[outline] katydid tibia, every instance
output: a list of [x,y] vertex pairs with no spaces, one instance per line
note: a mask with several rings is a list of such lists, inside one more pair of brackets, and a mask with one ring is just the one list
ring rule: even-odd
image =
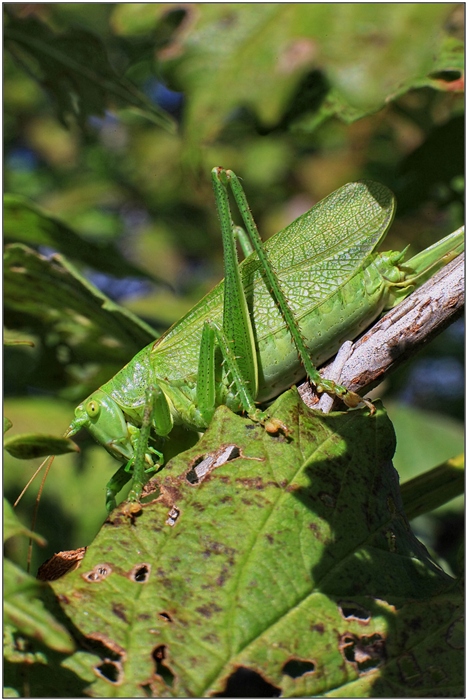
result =
[[[394,195],[383,185],[366,181],[350,183],[330,195],[262,245],[240,182],[232,171],[214,167],[212,179],[221,226],[224,251],[225,279],[161,337],[140,351],[122,370],[79,405],[65,436],[72,436],[85,426],[99,444],[123,464],[107,486],[107,509],[114,507],[116,495],[127,481],[134,479],[129,499],[138,500],[149,475],[163,464],[164,444],[176,424],[197,432],[207,429],[217,406],[224,404],[235,412],[243,412],[273,431],[287,426],[267,426],[267,412],[258,408],[307,375],[318,391],[340,397],[351,408],[363,401],[372,411],[372,404],[336,383],[321,378],[315,367],[333,355],[344,341],[354,338],[385,310],[393,307],[463,248],[463,234],[455,233],[404,263],[405,252],[374,253],[392,222],[395,209]],[[243,221],[244,229],[234,225],[229,202],[230,187]],[[236,249],[237,238],[247,259],[239,264]]]

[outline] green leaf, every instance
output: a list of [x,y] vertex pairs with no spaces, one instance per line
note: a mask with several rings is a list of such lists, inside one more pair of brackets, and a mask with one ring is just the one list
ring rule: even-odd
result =
[[404,5],[378,4],[366,5],[357,3],[341,6],[338,14],[330,7],[331,21],[327,29],[327,36],[323,37],[323,53],[331,82],[350,105],[372,111],[379,109],[389,100],[393,100],[415,86],[426,85],[429,81],[428,76],[435,64],[435,55],[440,50],[444,37],[443,24],[454,8],[455,4],[435,5],[409,3]]
[[[4,277],[5,323],[10,328],[26,326],[33,332],[46,339],[46,347],[64,344],[71,349],[73,361],[80,364],[92,363],[94,367],[97,360],[108,365],[105,369],[105,377],[97,377],[98,384],[109,378],[127,362],[143,347],[158,336],[157,332],[131,312],[112,301],[89,282],[62,256],[56,255],[49,259],[20,244],[7,246],[4,257]],[[96,385],[96,376],[86,378],[93,389]]]
[[73,651],[75,647],[74,643],[68,631],[56,621],[52,614],[44,607],[44,603],[40,598],[41,592],[45,586],[17,567],[7,559],[4,563],[4,613],[6,621],[21,633],[39,640],[44,644],[52,649],[65,653]]
[[113,511],[78,569],[51,584],[67,615],[88,641],[98,640],[103,646],[100,678],[88,690],[94,697],[119,696],[208,696],[231,689],[242,667],[268,684],[268,695],[282,693],[282,697],[344,694],[352,683],[365,684],[369,693],[401,694],[400,664],[406,659],[417,669],[430,668],[430,673],[414,673],[408,692],[417,696],[446,686],[461,687],[463,676],[463,653],[447,642],[447,631],[462,614],[462,606],[451,591],[453,581],[434,564],[411,531],[403,511],[396,474],[391,464],[395,446],[393,427],[381,407],[373,417],[365,410],[323,415],[305,408],[294,389],[281,396],[270,409],[271,415],[288,425],[289,437],[268,435],[262,428],[220,406],[208,431],[194,448],[172,460],[153,483],[140,512],[126,503]]
[[118,77],[109,62],[104,44],[97,35],[76,26],[72,31],[57,35],[45,24],[33,16],[24,17],[20,19],[8,12],[8,21],[5,27],[4,37],[6,46],[17,60],[26,65],[28,72],[33,74],[38,82],[48,91],[55,102],[59,117],[62,123],[67,126],[71,118],[76,120],[82,129],[86,129],[88,117],[96,115],[104,115],[111,99],[120,104],[133,106],[158,125],[172,132],[176,130],[174,121],[166,112],[151,102],[130,82]]
[[3,541],[5,542],[10,538],[19,535],[23,535],[36,541],[40,546],[44,546],[46,544],[45,539],[38,534],[27,528],[23,525],[16,515],[14,510],[10,503],[5,498],[3,501]]
[[434,87],[450,91],[464,91],[464,81],[463,77],[464,71],[464,41],[452,36],[445,36],[435,59],[435,64],[430,75]]
[[318,71],[323,73],[325,86],[320,98],[311,91],[309,105],[303,106],[314,126],[334,113],[349,122],[375,111],[413,87],[434,83],[427,77],[436,64],[434,59],[442,44],[442,26],[455,4],[425,4],[355,3],[335,5],[327,3],[250,4],[170,5],[143,6],[124,3],[114,9],[113,22],[116,31],[124,35],[141,34],[144,28],[149,32],[171,11],[182,10],[187,14],[173,35],[171,43],[158,54],[177,88],[190,95],[185,114],[187,139],[197,144],[213,140],[234,109],[241,107],[252,108],[267,127],[275,126],[286,112],[290,100],[300,88],[304,77]]
[[4,440],[4,447],[10,455],[18,459],[25,459],[25,460],[52,455],[60,455],[72,452],[79,452],[79,448],[74,441],[68,438],[58,437],[53,435],[33,434],[21,434],[14,435]]
[[15,346],[19,346],[34,347],[34,343],[33,342],[28,340],[12,339],[5,339],[4,341],[4,345],[7,346],[13,347]]
[[71,635],[64,625],[58,622],[50,607],[60,614],[47,586],[41,583],[16,567],[7,559],[4,563],[4,616],[3,620],[4,640],[4,672],[5,696],[11,697],[81,697],[85,683],[66,664],[73,656],[75,645]]
[[464,447],[464,425],[460,422],[448,417],[397,402],[388,402],[386,407],[394,424],[397,436],[397,447],[394,460],[394,464],[403,482],[421,474],[462,452]]
[[31,201],[23,197],[6,193],[4,197],[4,234],[6,242],[21,243],[36,246],[46,246],[93,268],[118,277],[136,277],[151,278],[155,281],[160,282],[157,277],[143,271],[126,260],[115,245],[107,243],[100,245],[84,239],[72,229],[58,219],[47,213]]
[[412,519],[431,511],[447,503],[454,498],[463,494],[465,485],[464,458],[463,454],[455,458],[448,460],[442,464],[402,484],[401,493],[407,517]]
[[3,422],[3,432],[6,433],[12,426],[13,425],[10,419],[5,416],[4,415]]

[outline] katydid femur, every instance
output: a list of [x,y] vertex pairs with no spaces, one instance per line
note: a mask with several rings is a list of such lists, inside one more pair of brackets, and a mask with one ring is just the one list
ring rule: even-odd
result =
[[[235,412],[242,412],[267,426],[267,413],[258,408],[307,375],[318,391],[339,397],[349,408],[365,402],[372,412],[371,403],[336,383],[321,378],[315,367],[336,353],[342,342],[355,337],[385,310],[394,306],[463,248],[462,233],[454,233],[404,263],[405,252],[374,253],[391,224],[395,209],[394,195],[383,185],[367,181],[346,184],[262,245],[241,184],[234,172],[217,167],[211,173],[222,233],[225,279],[160,338],[143,349],[119,372],[78,406],[65,436],[73,436],[83,427],[112,455],[123,463],[107,486],[107,507],[114,508],[116,495],[125,483],[133,478],[130,499],[138,500],[150,473],[162,466],[164,443],[176,424],[198,432],[207,429],[217,406],[224,404]],[[245,230],[233,224],[228,195],[229,186],[240,212]],[[237,238],[247,259],[239,264],[236,249]]]

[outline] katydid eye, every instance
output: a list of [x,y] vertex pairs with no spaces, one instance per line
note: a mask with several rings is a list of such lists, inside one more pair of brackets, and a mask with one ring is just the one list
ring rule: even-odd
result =
[[86,411],[89,417],[94,418],[98,416],[100,410],[100,406],[98,402],[94,400],[91,400],[87,402],[86,407]]

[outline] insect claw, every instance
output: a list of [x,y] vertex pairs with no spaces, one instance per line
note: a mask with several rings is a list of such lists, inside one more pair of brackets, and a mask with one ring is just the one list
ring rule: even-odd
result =
[[282,432],[288,438],[290,431],[286,424],[276,418],[268,418],[263,424],[264,428],[268,434],[276,434]]
[[376,408],[373,403],[369,400],[365,399],[361,399],[362,402],[368,407],[370,411],[370,415],[374,415],[376,411]]
[[347,391],[345,395],[341,397],[344,402],[348,407],[352,408],[356,408],[359,404],[363,403],[368,407],[370,411],[370,415],[373,415],[376,411],[374,404],[370,401],[366,399],[361,397],[356,393],[351,391]]

